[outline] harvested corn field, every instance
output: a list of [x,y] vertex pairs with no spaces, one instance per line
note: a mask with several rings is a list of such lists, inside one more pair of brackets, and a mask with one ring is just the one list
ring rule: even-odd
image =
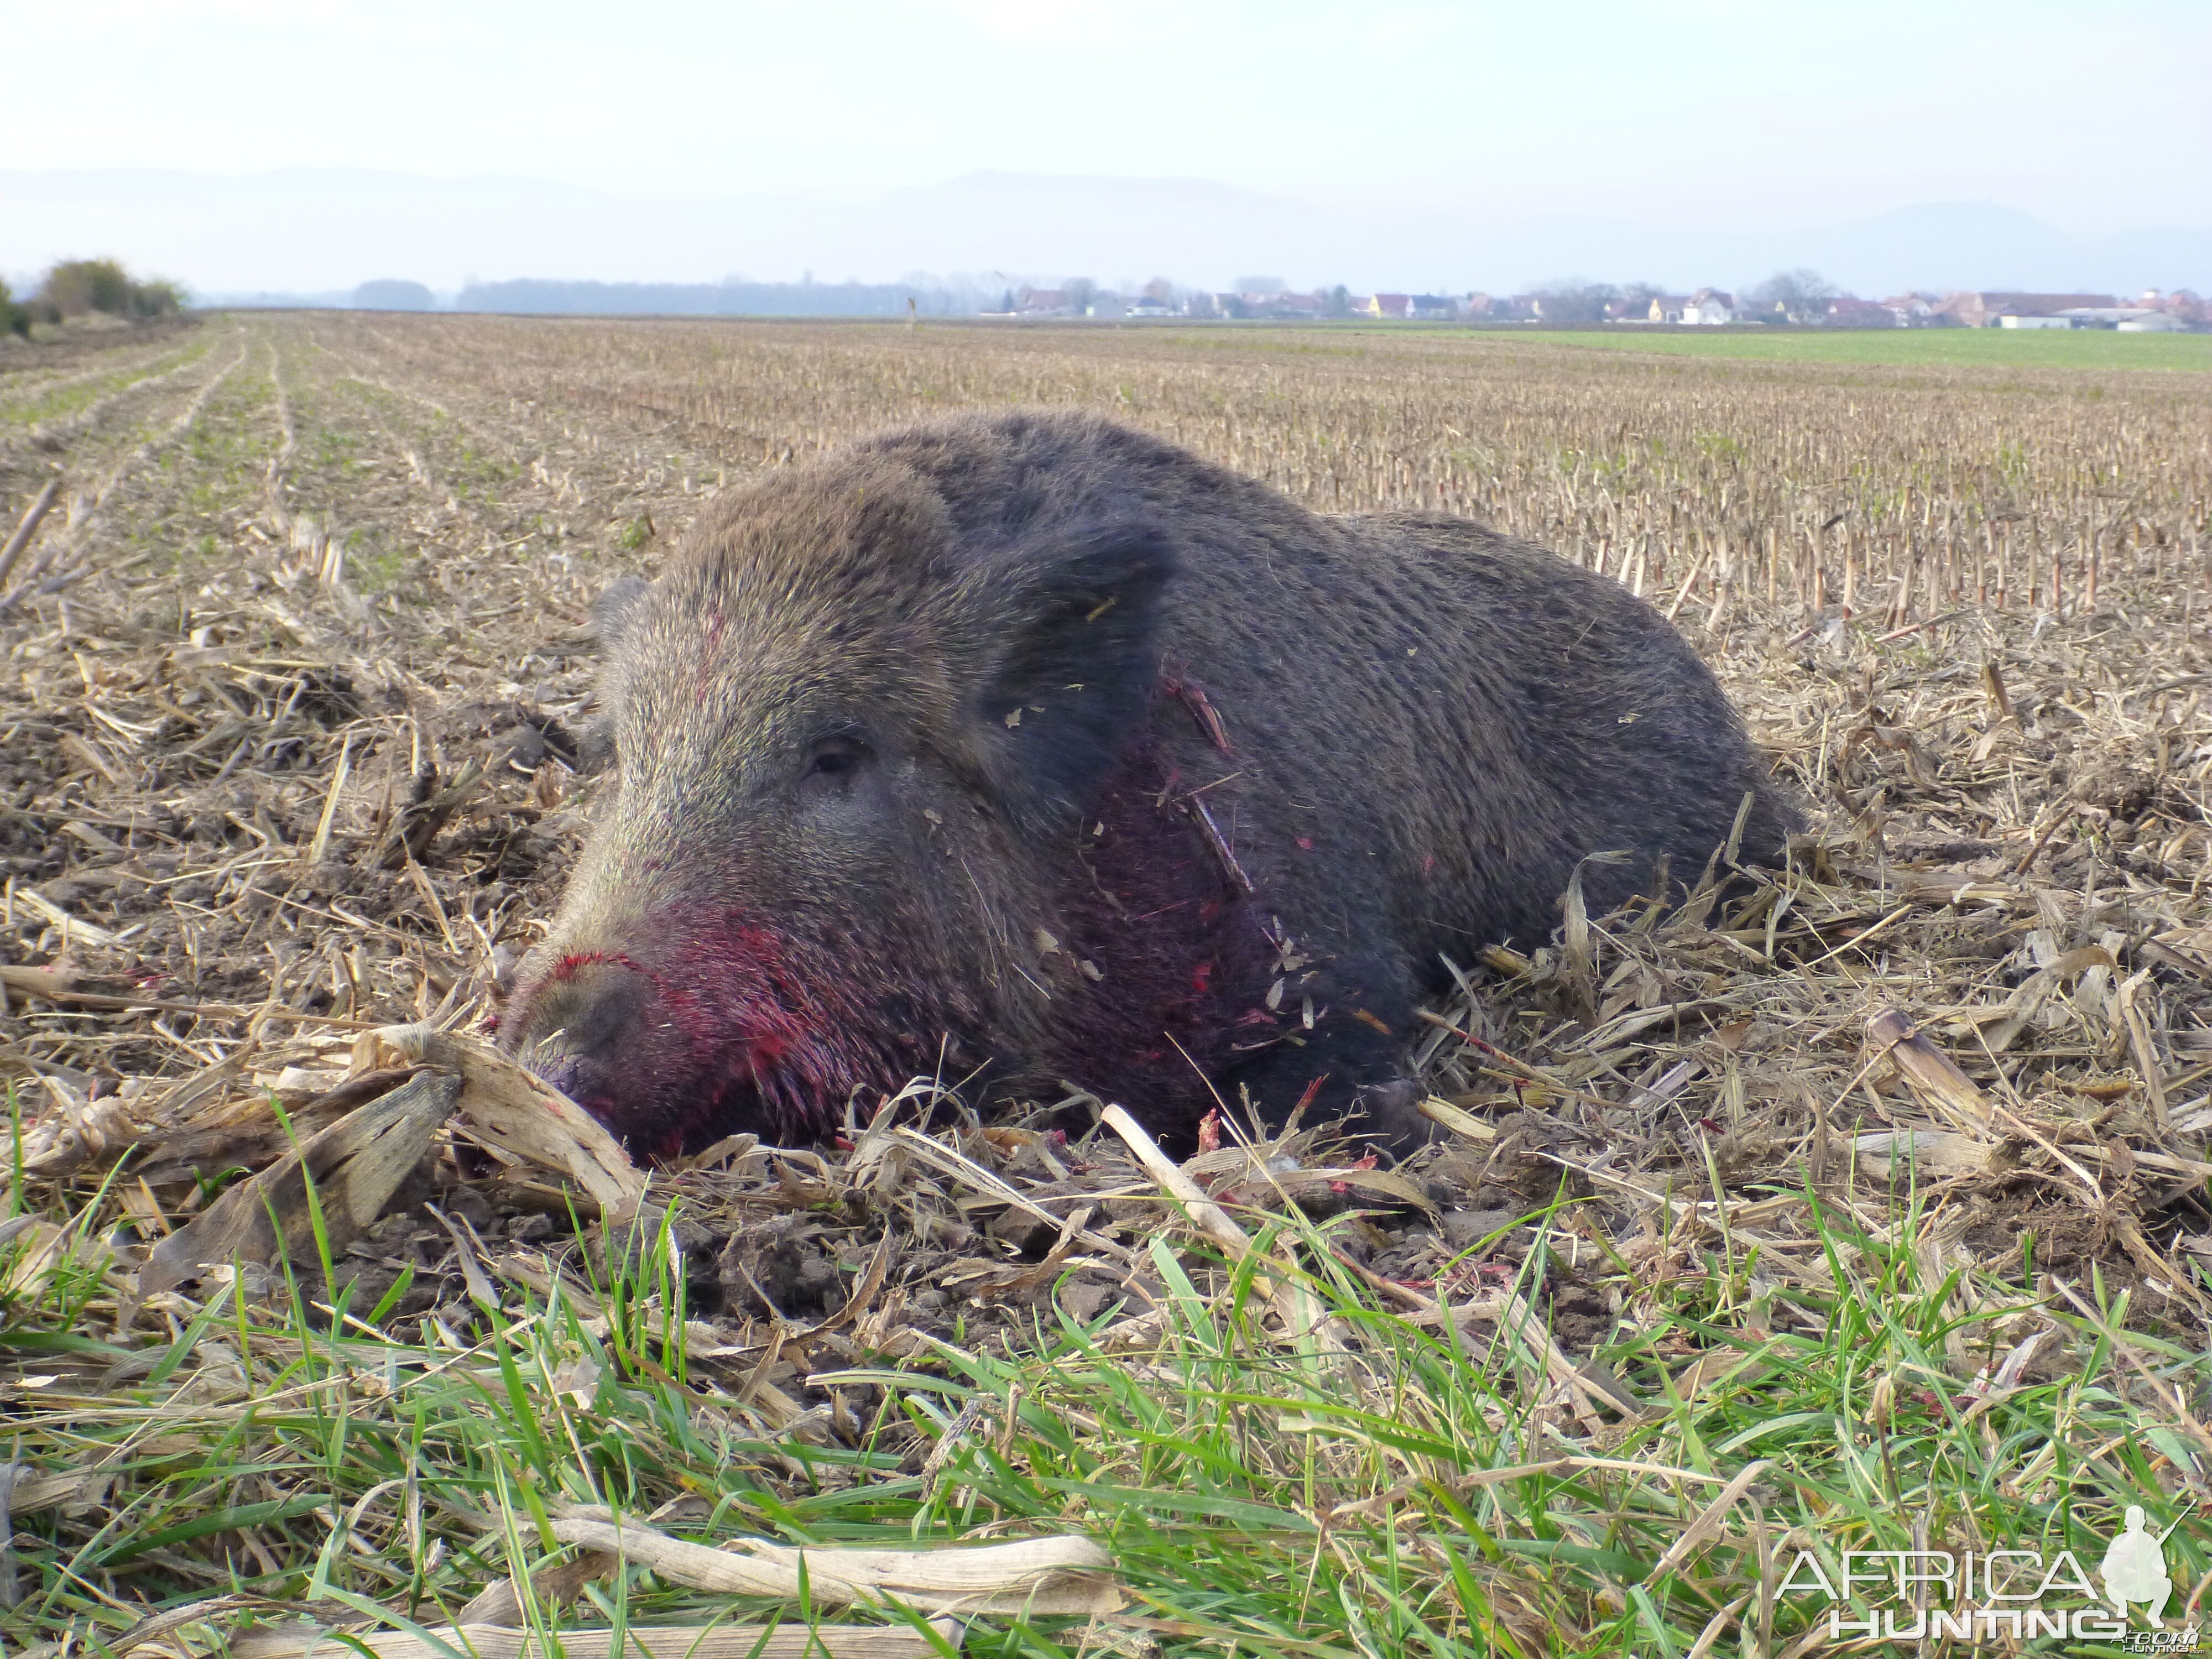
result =
[[[2089,1548],[2140,1503],[2162,1528],[2208,1491],[2212,1139],[2212,383],[2201,374],[1701,361],[1493,336],[1349,331],[580,323],[332,313],[224,318],[62,360],[0,356],[0,1066],[17,1123],[0,1392],[17,1431],[9,1639],[210,1650],[235,1631],[532,1621],[707,1623],[731,1596],[589,1533],[611,1510],[711,1542],[737,1531],[790,1545],[1088,1533],[1117,1565],[1046,1583],[1030,1606],[908,1598],[922,1612],[975,1614],[968,1652],[1581,1652],[1631,1643],[1784,1652],[1822,1610],[1770,1594],[1790,1550]],[[550,914],[592,799],[591,599],[617,575],[651,571],[714,489],[881,425],[966,405],[1090,406],[1334,511],[1415,507],[1480,517],[1616,578],[1671,615],[1714,666],[1811,819],[1786,868],[1661,909],[1592,916],[1570,890],[1546,946],[1473,953],[1415,1052],[1443,1143],[1391,1170],[1314,1133],[1247,1152],[1236,1122],[1180,1172],[1109,1125],[1083,1139],[901,1103],[819,1150],[724,1144],[684,1169],[645,1170],[481,1048],[504,971]],[[2166,1545],[2190,1610],[2212,1555],[2185,1527]],[[801,1616],[765,1590],[738,1600],[744,1623]]]

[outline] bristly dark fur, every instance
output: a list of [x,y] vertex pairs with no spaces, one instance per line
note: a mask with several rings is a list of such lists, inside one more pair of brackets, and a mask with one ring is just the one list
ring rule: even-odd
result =
[[1670,625],[1615,584],[1473,523],[1407,514],[1330,520],[1152,438],[1082,415],[1017,411],[896,431],[765,478],[711,505],[657,583],[611,592],[599,617],[621,775],[546,944],[526,960],[501,1031],[643,1152],[745,1127],[820,1133],[847,1103],[940,1066],[1008,1094],[1095,1087],[1172,1133],[1238,1084],[1278,1115],[1321,1078],[1325,1107],[1400,1077],[1418,1003],[1487,942],[1546,938],[1575,866],[1594,852],[1632,856],[1584,869],[1593,909],[1638,892],[1662,859],[1680,874],[1701,871],[1751,795],[1741,856],[1777,859],[1791,822],[1711,675]]
[[1146,712],[1155,676],[1151,659],[1159,633],[1158,606],[1175,569],[1168,536],[1146,526],[1115,525],[1070,536],[1013,558],[979,566],[963,584],[964,619],[992,666],[975,710],[977,725],[990,739],[988,772],[995,795],[1027,834],[1042,838],[1067,828],[1085,809]]

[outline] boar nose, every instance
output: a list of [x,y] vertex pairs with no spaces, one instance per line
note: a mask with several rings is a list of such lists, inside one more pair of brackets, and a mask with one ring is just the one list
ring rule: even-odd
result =
[[514,1035],[520,1058],[563,1088],[579,1072],[599,1072],[636,1042],[652,1003],[652,988],[646,976],[630,967],[601,961],[559,967],[536,989]]

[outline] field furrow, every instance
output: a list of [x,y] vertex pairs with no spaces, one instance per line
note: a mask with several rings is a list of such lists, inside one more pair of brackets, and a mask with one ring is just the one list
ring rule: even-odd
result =
[[[137,441],[118,453],[78,454],[98,469],[70,494],[59,524],[47,528],[41,544],[25,550],[10,586],[0,589],[0,617],[43,595],[60,592],[82,576],[98,547],[119,541],[112,525],[121,498],[148,492],[143,476],[190,434],[210,402],[246,361],[244,343],[236,341],[231,349],[219,351],[211,373],[193,388],[179,410],[137,427]],[[167,376],[157,376],[138,384],[143,387]]]
[[114,384],[153,371],[159,364],[173,360],[187,345],[172,335],[159,343],[135,347],[118,347],[48,369],[22,369],[0,378],[0,419],[11,412],[93,384]]
[[46,398],[36,398],[0,415],[0,453],[33,450],[51,453],[81,446],[88,437],[128,418],[135,406],[170,382],[205,367],[210,347],[203,338],[165,355],[143,369],[98,377]]

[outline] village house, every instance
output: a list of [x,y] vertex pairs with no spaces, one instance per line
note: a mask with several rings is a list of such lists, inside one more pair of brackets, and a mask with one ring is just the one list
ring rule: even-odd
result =
[[1844,327],[1893,327],[1900,325],[1900,319],[1887,304],[1844,295],[1830,301],[1826,307],[1825,320],[1831,325]]
[[1685,325],[1725,325],[1735,320],[1735,301],[1732,295],[1709,287],[1696,291],[1684,306],[1679,320]]
[[[2118,330],[2134,332],[2148,331],[2182,331],[2187,326],[2179,318],[2150,306],[2069,307],[2053,319],[2063,325],[2073,328]],[[2008,325],[2046,321],[2042,319],[2017,319],[2008,317],[2002,320]]]
[[2203,303],[2185,289],[2177,295],[2163,295],[2155,288],[2146,288],[2133,302],[2124,305],[2076,305],[2061,314],[2075,327],[2112,327],[2124,334],[2180,334],[2206,320]]
[[1031,317],[1053,317],[1074,315],[1075,307],[1065,290],[1024,288],[1016,297],[1018,314]]
[[1876,302],[1893,318],[1898,326],[1914,327],[1948,325],[1956,320],[1942,309],[1942,300],[1938,295],[1914,291],[1886,298]]
[[1467,320],[1490,323],[1530,320],[1537,315],[1535,300],[1530,295],[1498,296],[1477,292],[1469,294],[1458,302],[1461,314]]
[[2149,288],[2142,292],[2136,304],[2147,310],[2161,313],[2176,319],[2187,328],[2197,329],[2212,322],[2212,308],[2192,290],[2184,289],[2166,293]]
[[[2117,307],[2119,302],[2111,295],[1990,291],[1986,292],[1955,292],[1946,296],[1941,308],[1960,325],[1972,327],[2021,326],[2019,322],[2008,322],[2004,319],[2055,319],[2071,310]],[[2042,326],[2061,325],[2045,323]]]
[[1376,294],[1368,301],[1368,314],[1379,318],[1406,319],[1411,316],[1412,296],[1401,294]]

